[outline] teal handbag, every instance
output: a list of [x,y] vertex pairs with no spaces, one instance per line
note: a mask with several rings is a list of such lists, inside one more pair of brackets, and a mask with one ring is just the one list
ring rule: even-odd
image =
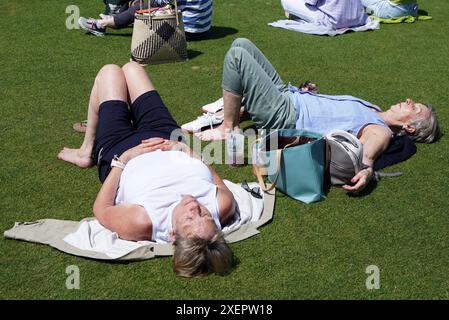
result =
[[[295,199],[307,203],[311,203],[325,199],[324,189],[325,152],[326,142],[322,135],[302,130],[292,129],[279,129],[265,136],[255,143],[253,150],[253,171],[257,178],[261,187],[265,191],[270,191],[275,187],[282,192]],[[271,187],[267,187],[264,180],[265,175],[272,184]]]

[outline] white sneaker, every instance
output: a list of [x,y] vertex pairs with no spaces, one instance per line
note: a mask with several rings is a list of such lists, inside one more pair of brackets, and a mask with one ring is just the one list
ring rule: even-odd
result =
[[215,113],[223,109],[224,105],[223,98],[219,98],[219,99],[211,103],[204,105],[201,109],[203,113]]
[[[211,113],[213,114],[223,110],[224,106],[223,98],[219,98],[219,99],[211,103],[204,105],[201,109],[202,112],[205,113]],[[240,110],[240,116],[242,116],[246,114],[246,111],[244,107],[245,99],[243,98],[242,102],[242,106]]]
[[222,123],[224,119],[224,115],[218,115],[211,113],[206,113],[201,116],[200,116],[195,120],[185,124],[181,126],[181,129],[190,133],[202,131],[200,130],[209,126],[212,130],[214,128],[213,127]]

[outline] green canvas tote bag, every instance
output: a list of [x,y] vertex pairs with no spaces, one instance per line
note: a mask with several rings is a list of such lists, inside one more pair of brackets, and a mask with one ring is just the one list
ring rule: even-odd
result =
[[[322,135],[302,130],[292,129],[281,129],[264,136],[255,143],[253,147],[253,172],[256,176],[261,186],[265,191],[269,191],[275,187],[282,192],[295,199],[307,203],[317,202],[324,199],[324,182],[325,160],[326,141]],[[264,177],[268,177],[268,179],[273,185],[269,188],[266,187]]]

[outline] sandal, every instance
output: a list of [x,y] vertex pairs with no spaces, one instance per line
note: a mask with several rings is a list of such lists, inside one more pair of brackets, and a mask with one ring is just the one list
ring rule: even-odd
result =
[[73,125],[73,129],[77,132],[81,133],[85,133],[86,132],[87,124],[87,120],[83,120],[85,121],[78,122],[74,124]]

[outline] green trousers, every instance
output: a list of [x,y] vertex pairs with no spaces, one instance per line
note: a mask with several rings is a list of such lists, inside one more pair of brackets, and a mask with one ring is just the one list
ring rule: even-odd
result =
[[225,56],[224,62],[222,82],[222,88],[227,91],[245,98],[245,107],[257,128],[264,129],[268,129],[295,128],[296,118],[296,110],[290,98],[290,93],[286,85],[282,80],[272,65],[263,54],[249,39],[240,38],[235,40]]

